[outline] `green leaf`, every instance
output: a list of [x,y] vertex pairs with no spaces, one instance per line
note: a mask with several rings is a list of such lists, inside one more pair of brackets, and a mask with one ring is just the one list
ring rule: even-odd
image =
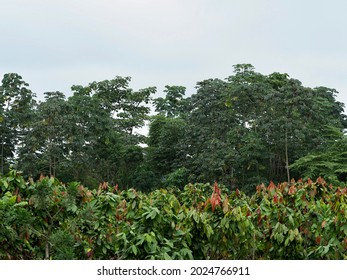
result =
[[149,234],[145,234],[145,238],[147,242],[148,243],[152,243],[153,239],[151,235]]
[[27,201],[22,201],[13,205],[15,206],[13,207],[23,207],[29,204],[28,203]]
[[137,255],[138,251],[136,246],[134,245],[132,245],[131,248],[132,251],[135,256]]
[[94,225],[94,229],[98,229],[100,225],[99,222],[100,221],[96,221]]
[[68,209],[69,210],[73,212],[74,214],[76,212],[78,208],[77,207],[74,203],[73,205],[69,206]]
[[164,256],[164,260],[172,260],[172,259],[166,252],[162,255]]
[[289,215],[288,218],[292,226],[294,226],[295,223],[294,222],[293,216],[291,215]]
[[347,236],[347,223],[342,227],[341,228],[346,236]]
[[2,183],[3,183],[3,187],[2,190],[5,191],[8,189],[8,185],[9,186],[7,181],[5,180],[3,180]]

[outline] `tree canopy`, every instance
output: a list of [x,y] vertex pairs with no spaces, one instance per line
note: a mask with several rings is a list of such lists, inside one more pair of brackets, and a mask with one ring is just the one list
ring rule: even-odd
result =
[[[0,174],[6,174],[12,164],[26,176],[37,178],[42,174],[56,176],[64,182],[75,180],[90,187],[106,182],[125,188],[133,187],[147,191],[163,186],[182,187],[189,182],[212,183],[216,180],[232,189],[237,188],[250,193],[255,191],[255,186],[262,183],[289,181],[293,178],[322,176],[336,183],[345,183],[347,171],[345,150],[347,121],[343,104],[336,100],[337,90],[325,87],[310,88],[285,73],[273,73],[266,75],[257,72],[251,64],[237,64],[230,76],[222,79],[213,78],[197,82],[195,93],[187,96],[185,87],[178,85],[166,85],[162,96],[158,98],[156,87],[149,87],[135,91],[130,86],[131,78],[117,76],[113,79],[72,86],[72,95],[68,97],[62,92],[46,92],[43,100],[37,100],[35,95],[20,75],[13,73],[5,74],[0,85]],[[149,126],[148,136],[137,134],[135,130],[143,127],[147,122]]]

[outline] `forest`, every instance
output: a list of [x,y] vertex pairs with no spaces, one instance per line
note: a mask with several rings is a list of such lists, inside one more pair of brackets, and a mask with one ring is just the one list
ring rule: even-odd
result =
[[[185,86],[167,85],[159,98],[155,85],[135,91],[130,86],[131,78],[118,76],[113,79],[71,86],[72,94],[68,97],[62,92],[46,92],[40,101],[18,73],[4,74],[0,88],[0,196],[0,259],[261,259],[344,259],[347,255],[347,139],[347,118],[344,112],[344,104],[336,100],[337,90],[321,86],[310,88],[285,73],[260,74],[249,64],[237,64],[229,77],[208,79],[196,83],[196,92],[187,97]],[[144,125],[148,125],[148,136],[137,133]]]
[[[59,178],[63,182],[78,181],[89,187],[95,187],[101,182],[117,184],[122,188],[134,187],[140,190],[147,191],[172,185],[182,187],[189,182],[212,183],[216,181],[249,193],[254,192],[256,184],[263,183],[288,181],[292,178],[316,178],[320,176],[332,183],[346,182],[346,139],[343,130],[347,128],[347,120],[344,114],[344,104],[336,101],[337,90],[323,87],[311,88],[303,86],[300,81],[290,78],[287,74],[275,73],[268,75],[257,73],[251,64],[234,65],[234,74],[225,79],[209,79],[197,83],[196,93],[186,98],[184,86],[166,86],[164,91],[165,97],[153,98],[157,88],[149,87],[135,91],[129,87],[130,77],[123,77],[92,83],[86,86],[72,86],[73,95],[67,98],[62,92],[46,92],[43,101],[37,101],[26,82],[16,73],[5,74],[0,89],[0,125],[1,145],[0,174],[7,174],[11,165],[26,176],[37,178],[42,174]],[[148,136],[138,135],[135,130],[146,124],[150,125]],[[151,114],[151,105],[155,112]]]

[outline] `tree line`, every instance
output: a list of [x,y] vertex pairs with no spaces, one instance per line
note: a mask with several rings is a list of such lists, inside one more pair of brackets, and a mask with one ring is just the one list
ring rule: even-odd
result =
[[[189,182],[211,183],[217,181],[231,188],[237,188],[249,193],[256,191],[254,187],[260,183],[289,181],[293,178],[307,177],[315,178],[322,176],[329,182],[340,184],[346,182],[347,170],[347,141],[344,131],[347,127],[347,119],[343,112],[344,104],[336,100],[337,90],[325,87],[309,88],[287,74],[277,72],[267,75],[256,72],[251,64],[238,64],[231,75],[225,79],[209,79],[197,82],[195,93],[187,97],[185,86],[166,86],[163,97],[155,97],[157,90],[155,86],[134,91],[130,86],[131,77],[118,77],[113,79],[90,83],[86,86],[72,85],[72,95],[68,97],[61,92],[45,92],[43,100],[38,100],[22,77],[15,73],[4,74],[0,88],[0,174],[6,174],[12,166],[28,177],[38,178],[41,174],[55,176],[64,182],[78,181],[89,187],[97,186],[102,182],[118,184],[120,188],[135,188],[145,191],[150,191],[156,188],[173,186],[182,187]],[[137,134],[136,129],[143,127],[147,121],[149,125],[148,136]],[[151,108],[155,109],[155,114],[151,114]]]

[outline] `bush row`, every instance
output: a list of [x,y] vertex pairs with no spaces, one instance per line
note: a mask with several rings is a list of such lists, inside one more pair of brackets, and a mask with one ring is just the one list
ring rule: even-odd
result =
[[93,190],[87,189],[76,181],[65,185],[55,178],[42,177],[36,181],[23,179],[22,174],[13,170],[0,178],[0,259],[246,259],[345,259],[347,255],[347,188],[330,186],[322,179],[284,183],[257,186],[254,195],[248,196],[238,190],[229,190],[224,186],[216,184],[189,184],[182,188],[158,189],[149,193],[144,193],[131,189],[122,190],[117,186],[113,186],[103,183]]

